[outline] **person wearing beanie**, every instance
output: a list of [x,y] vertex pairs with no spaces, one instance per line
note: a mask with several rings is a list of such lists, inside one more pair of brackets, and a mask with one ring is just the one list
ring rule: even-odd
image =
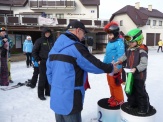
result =
[[127,64],[126,68],[130,68],[133,75],[133,82],[132,91],[130,94],[126,93],[127,96],[128,106],[125,108],[130,109],[136,109],[137,114],[141,115],[145,115],[148,114],[150,106],[149,97],[145,87],[145,83],[147,74],[148,54],[148,49],[146,45],[142,44],[144,38],[142,32],[143,31],[138,28],[137,28],[130,30],[124,37],[125,41],[128,43],[129,47],[127,50],[126,55],[125,55],[118,59],[118,63],[117,61],[116,64],[120,64],[126,60],[127,60]]
[[11,39],[9,37],[7,33],[7,29],[5,27],[1,27],[3,28],[0,28],[0,32],[1,30],[3,34],[2,33],[3,36],[2,37],[5,41],[5,38],[8,42],[9,48],[7,52],[8,58],[7,56],[8,63],[7,61],[8,69],[8,77],[9,83],[13,83],[15,81],[12,80],[11,73],[10,68],[11,70],[11,58],[10,60],[11,54],[11,48],[13,47],[13,43]]
[[46,100],[45,96],[50,96],[50,87],[47,80],[46,71],[46,62],[48,57],[48,53],[49,53],[51,49],[54,44],[54,41],[51,30],[48,28],[44,28],[42,31],[42,37],[36,40],[36,43],[35,41],[34,46],[32,51],[32,55],[36,62],[38,62],[39,66],[39,70],[40,76],[39,74],[38,89],[38,96],[40,99],[41,100]]
[[[125,50],[124,45],[123,39],[119,37],[119,27],[117,23],[115,22],[110,22],[104,27],[104,31],[108,34],[108,43],[106,47],[106,50],[103,62],[106,63],[113,63],[117,61],[121,56],[123,56]],[[123,80],[122,82],[121,75],[122,69],[122,65],[118,65],[117,67],[119,70],[119,72],[115,74],[109,73],[107,75],[107,79],[110,91],[111,96],[110,97],[108,100],[108,103],[110,107],[115,107],[120,105],[123,104],[124,100],[124,97],[122,88],[121,83],[125,82]]]
[[33,43],[31,37],[32,36],[27,36],[26,39],[23,44],[23,51],[26,56],[26,63],[28,69],[30,65],[31,67],[32,65],[32,55]]

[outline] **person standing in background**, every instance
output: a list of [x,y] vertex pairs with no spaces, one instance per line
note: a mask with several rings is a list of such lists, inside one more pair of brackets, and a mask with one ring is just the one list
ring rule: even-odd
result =
[[89,52],[92,53],[93,43],[93,37],[89,36],[87,38],[87,43]]
[[7,66],[8,64],[8,72],[9,76],[8,74],[9,78],[8,76],[9,82],[9,83],[13,83],[13,81],[11,77],[11,70],[10,72],[11,66],[11,58],[10,60],[11,54],[11,48],[13,47],[13,43],[11,39],[9,37],[7,33],[7,29],[3,27],[3,29],[4,37],[2,38],[7,39],[9,46],[8,55],[7,62],[8,60]]
[[33,44],[31,38],[31,36],[27,36],[26,39],[23,44],[23,51],[25,55],[26,53],[26,63],[28,69],[30,65],[31,67],[32,65],[32,54]]
[[38,62],[39,66],[39,70],[40,76],[39,74],[38,90],[38,96],[40,99],[41,100],[46,100],[45,96],[50,96],[50,87],[47,80],[46,71],[46,62],[48,57],[48,53],[49,53],[51,49],[54,44],[54,41],[51,30],[48,28],[44,28],[42,32],[42,37],[36,40],[36,41],[33,48],[32,55],[37,62]]
[[1,29],[0,27],[0,85],[3,86],[8,86],[9,84],[8,76],[9,76],[8,68],[7,63],[8,54],[9,46],[8,39],[6,37],[6,30],[3,26]]
[[157,51],[158,53],[161,47],[161,52],[163,52],[162,48],[163,44],[162,40],[160,39],[158,43],[158,47],[159,46]]
[[33,69],[34,68],[32,79],[30,80],[26,86],[33,88],[35,88],[38,78],[39,74],[39,70],[38,63],[32,56]]

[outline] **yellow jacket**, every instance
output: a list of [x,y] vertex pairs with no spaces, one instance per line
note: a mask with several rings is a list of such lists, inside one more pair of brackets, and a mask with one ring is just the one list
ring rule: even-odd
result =
[[163,42],[161,40],[158,42],[158,46],[163,46]]

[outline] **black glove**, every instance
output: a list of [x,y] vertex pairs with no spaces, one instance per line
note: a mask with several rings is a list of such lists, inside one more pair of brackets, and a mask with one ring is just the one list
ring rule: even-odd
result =
[[3,48],[2,47],[1,56],[2,57],[6,57],[7,53],[7,49]]
[[120,83],[123,83],[123,80],[121,78],[121,73],[120,72],[115,74],[113,75],[115,76],[113,76],[115,80],[115,84],[118,86],[122,84]]

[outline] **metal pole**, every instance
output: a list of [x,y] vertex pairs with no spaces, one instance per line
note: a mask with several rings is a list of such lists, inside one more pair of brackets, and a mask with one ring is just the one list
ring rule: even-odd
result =
[[10,4],[10,16],[11,14],[11,9],[13,4],[13,0],[12,0]]

